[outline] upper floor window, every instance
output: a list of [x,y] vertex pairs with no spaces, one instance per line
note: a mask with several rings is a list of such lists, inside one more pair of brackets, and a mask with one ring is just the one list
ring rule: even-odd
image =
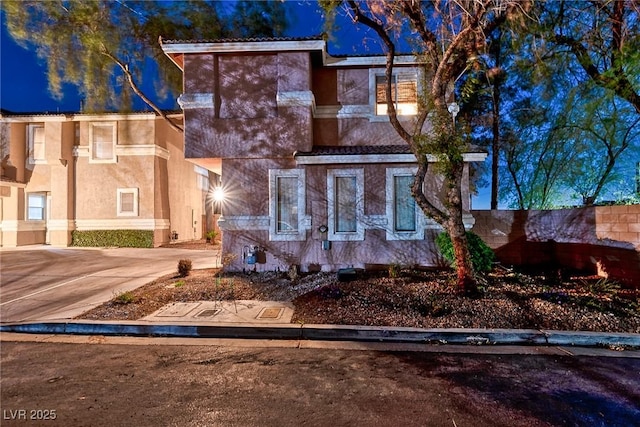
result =
[[46,213],[46,193],[29,193],[27,196],[27,221],[44,221]]
[[270,216],[271,220],[270,229],[270,240],[303,240],[305,236],[304,218],[305,202],[305,179],[304,170],[300,169],[295,169],[275,170],[269,170],[270,198]]
[[332,240],[347,241],[364,239],[364,173],[362,169],[332,169],[328,171],[327,179],[328,219],[329,238]]
[[28,149],[28,159],[30,164],[44,163],[46,161],[45,152],[45,139],[44,124],[29,124],[27,128],[27,137],[28,141],[27,145]]
[[117,216],[138,216],[138,188],[118,188],[117,191]]
[[[418,81],[416,72],[400,72],[392,74],[391,89],[391,95],[397,114],[402,116],[413,115],[417,115],[418,105]],[[384,72],[375,72],[373,80],[375,87],[374,91],[375,97],[375,115],[380,116],[386,116],[388,111],[386,94],[387,80]]]
[[117,143],[117,131],[115,122],[102,122],[100,123],[92,123],[90,127],[90,161],[97,163],[112,163],[116,162],[115,148]]

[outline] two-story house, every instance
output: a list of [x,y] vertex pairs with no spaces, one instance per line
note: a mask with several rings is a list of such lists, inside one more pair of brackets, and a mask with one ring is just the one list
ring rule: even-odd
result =
[[108,230],[147,230],[153,232],[153,246],[169,242],[172,237],[181,240],[201,239],[206,231],[206,210],[213,206],[208,200],[209,180],[213,182],[215,174],[184,159],[183,137],[162,119],[151,113],[119,114],[14,114],[3,112],[0,118],[1,157],[2,174],[0,185],[0,247],[11,247],[45,243],[57,246],[69,246],[73,231]]
[[[416,168],[416,158],[390,125],[386,112],[384,56],[331,57],[326,50],[326,42],[320,39],[268,39],[201,41],[162,41],[163,52],[183,71],[183,93],[178,100],[183,110],[185,126],[185,157],[220,165],[225,198],[219,223],[223,233],[222,248],[227,270],[285,270],[294,265],[304,271],[332,271],[346,267],[364,268],[373,264],[434,265],[440,261],[433,240],[442,228],[422,214],[410,194],[410,187]],[[403,120],[413,120],[417,110],[422,75],[414,56],[397,57],[393,83],[394,101]],[[469,212],[468,166],[463,191],[466,224],[471,227],[473,219]],[[431,173],[427,190],[435,194],[443,191],[441,177]],[[465,153],[465,161],[484,161],[486,153]]]

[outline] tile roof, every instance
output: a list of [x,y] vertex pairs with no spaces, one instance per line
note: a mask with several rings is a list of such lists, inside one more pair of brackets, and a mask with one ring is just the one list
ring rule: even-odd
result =
[[354,155],[377,154],[407,154],[411,153],[408,144],[403,144],[401,145],[359,146],[314,146],[311,152],[296,152],[295,156],[311,156],[334,155]]
[[187,44],[200,43],[230,43],[253,42],[260,42],[303,41],[319,41],[325,38],[321,35],[314,35],[316,36],[296,37],[262,37],[240,38],[207,39],[185,40],[179,40],[161,39],[161,44],[182,44],[189,43]]
[[[336,155],[358,155],[381,154],[411,154],[412,152],[408,144],[402,144],[398,145],[385,145],[349,146],[314,146],[310,152],[296,152],[293,156],[313,156]],[[477,146],[470,146],[466,153],[484,153],[487,151]]]

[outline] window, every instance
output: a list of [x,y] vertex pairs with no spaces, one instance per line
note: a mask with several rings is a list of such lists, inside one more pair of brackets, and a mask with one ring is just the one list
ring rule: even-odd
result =
[[29,164],[46,163],[45,150],[45,139],[44,124],[29,124],[27,127],[28,151]]
[[304,170],[300,169],[292,169],[288,170],[269,170],[270,174],[269,178],[270,182],[270,240],[295,240],[297,241],[305,239],[305,228],[304,224],[305,216],[305,179]]
[[46,213],[46,193],[29,193],[27,196],[27,221],[44,221]]
[[394,186],[394,231],[401,232],[405,232],[409,231],[414,232],[416,228],[415,201],[411,195],[410,188],[413,180],[413,176],[393,176]]
[[117,216],[138,216],[138,188],[124,188],[117,190]]
[[194,165],[194,170],[196,174],[196,183],[199,190],[205,191],[209,191],[209,171],[206,169],[196,165]]
[[364,239],[364,227],[363,223],[364,207],[364,191],[363,187],[364,177],[363,169],[333,169],[328,171],[328,179],[327,183],[328,195],[328,220],[329,236],[331,240],[340,240],[347,241]]
[[92,123],[90,127],[90,161],[94,163],[116,163],[115,148],[117,141],[116,125],[115,122],[105,122],[103,123]]
[[[391,91],[392,99],[398,115],[417,115],[417,78],[415,73],[392,74]],[[387,105],[386,92],[387,80],[385,75],[376,75],[375,79],[376,101],[375,109],[376,115],[387,115]]]
[[386,174],[386,212],[388,220],[387,231],[387,240],[414,240],[424,238],[424,225],[422,219],[422,215],[411,193],[411,187],[413,183],[415,170],[410,168],[388,168]]

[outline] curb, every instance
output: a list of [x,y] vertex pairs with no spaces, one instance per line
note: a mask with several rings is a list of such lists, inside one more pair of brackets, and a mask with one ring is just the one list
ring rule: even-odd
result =
[[204,338],[232,338],[288,340],[344,341],[439,344],[496,345],[574,346],[585,347],[596,347],[619,346],[640,348],[640,334],[591,332],[587,331],[565,331],[514,329],[429,329],[398,327],[349,326],[344,325],[284,324],[271,325],[259,324],[226,324],[206,325],[194,323],[176,324],[143,323],[139,322],[59,321],[32,322],[5,324],[0,325],[0,332],[40,334],[93,335],[118,336]]

